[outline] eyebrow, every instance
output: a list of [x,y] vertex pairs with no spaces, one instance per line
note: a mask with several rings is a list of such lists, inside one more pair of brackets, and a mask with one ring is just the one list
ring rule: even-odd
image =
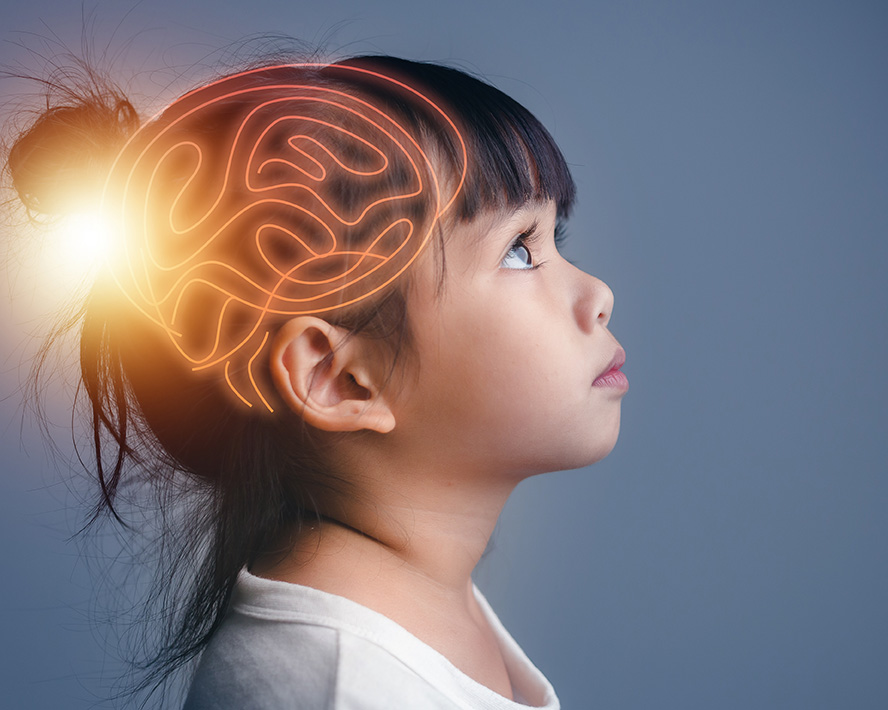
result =
[[[489,227],[480,229],[475,234],[474,242],[476,249],[492,249],[495,244],[499,249],[507,238],[513,240],[520,236],[530,240],[539,235],[539,227],[545,218],[540,214],[538,209],[539,205],[529,200],[516,208],[512,208],[509,214],[504,215],[502,220],[498,220],[494,217]],[[558,218],[556,214],[556,223]]]
[[[529,238],[535,235],[539,229],[540,221],[540,217],[534,217],[533,220],[527,228],[520,231],[511,228],[508,234],[508,238],[514,239],[520,236],[522,237]],[[505,225],[502,230],[498,229],[489,230],[484,236],[483,243],[487,243],[492,242],[495,238],[498,243],[501,237],[503,239],[507,238],[502,236],[507,228]],[[517,223],[517,224],[523,223],[518,220],[509,220],[509,225]]]

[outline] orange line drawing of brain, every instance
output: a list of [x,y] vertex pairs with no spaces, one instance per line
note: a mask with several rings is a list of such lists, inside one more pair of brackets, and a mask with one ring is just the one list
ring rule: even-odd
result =
[[[120,153],[106,185],[104,205],[122,231],[111,267],[115,279],[134,306],[161,328],[192,370],[218,369],[233,392],[247,407],[260,403],[273,410],[256,381],[254,366],[275,326],[282,318],[328,312],[356,304],[385,288],[409,267],[427,244],[438,221],[458,195],[465,177],[465,144],[454,123],[431,98],[384,74],[348,65],[299,64],[268,67],[233,75],[184,95],[135,134]],[[384,99],[393,97],[423,114],[462,147],[462,173],[457,180],[443,178],[402,112]],[[318,80],[321,69],[332,81]]]

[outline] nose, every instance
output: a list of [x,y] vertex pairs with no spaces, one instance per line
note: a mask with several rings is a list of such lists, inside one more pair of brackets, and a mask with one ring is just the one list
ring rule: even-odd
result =
[[585,332],[592,332],[596,324],[606,327],[610,320],[614,304],[614,294],[608,285],[603,281],[577,268],[577,288],[574,306],[574,313],[578,324]]

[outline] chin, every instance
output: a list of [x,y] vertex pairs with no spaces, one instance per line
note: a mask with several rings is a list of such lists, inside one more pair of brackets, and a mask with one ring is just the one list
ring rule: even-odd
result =
[[615,447],[619,436],[620,426],[620,421],[618,417],[612,426],[596,429],[594,433],[590,435],[582,452],[569,466],[564,467],[559,470],[571,470],[593,465],[607,457]]
[[556,426],[536,436],[536,445],[532,450],[524,452],[524,456],[514,463],[510,470],[523,478],[549,472],[573,470],[590,466],[606,458],[614,448],[618,440],[620,429],[620,416],[602,418],[600,421],[571,429],[564,426],[559,430]]
[[586,442],[586,446],[581,449],[577,447],[574,451],[572,456],[565,456],[566,451],[554,452],[553,458],[543,462],[534,473],[539,473],[574,470],[590,466],[602,460],[608,456],[616,445],[618,431],[606,438],[600,437]]

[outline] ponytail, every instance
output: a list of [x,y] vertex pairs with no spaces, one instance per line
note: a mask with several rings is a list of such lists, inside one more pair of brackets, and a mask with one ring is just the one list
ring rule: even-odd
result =
[[[79,327],[80,383],[76,408],[84,410],[90,433],[77,444],[78,456],[97,484],[95,501],[80,532],[92,528],[107,516],[136,535],[146,532],[130,526],[131,505],[121,508],[120,491],[127,489],[127,501],[135,506],[150,505],[159,511],[159,535],[153,558],[133,560],[141,567],[154,564],[154,582],[141,600],[138,627],[140,640],[127,651],[137,681],[124,684],[124,696],[155,692],[199,654],[223,619],[239,570],[275,544],[284,526],[298,520],[311,507],[284,472],[295,470],[307,473],[320,468],[310,445],[280,448],[276,428],[232,410],[211,381],[198,377],[166,355],[167,348],[121,296],[108,272],[100,269],[82,304],[71,304],[74,314],[49,334],[32,367],[31,379],[37,398],[48,354],[61,344],[66,330]],[[5,156],[6,178],[33,223],[43,224],[99,209],[108,174],[123,147],[141,126],[136,108],[119,88],[82,64],[66,75],[80,77],[70,87],[46,80],[45,106],[11,142]]]
[[13,144],[8,155],[7,164],[13,187],[30,215],[64,216],[78,212],[85,205],[96,204],[101,195],[108,171],[118,151],[139,126],[138,114],[130,102],[115,88],[100,93],[71,98],[72,102],[49,107]]
[[[234,405],[217,378],[195,371],[170,348],[168,338],[124,296],[108,269],[100,270],[77,314],[49,336],[30,375],[35,384],[48,352],[61,342],[64,330],[80,327],[80,384],[75,408],[83,405],[89,426],[87,441],[77,441],[78,457],[96,481],[96,498],[83,531],[107,517],[129,529],[128,509],[120,506],[123,491],[136,507],[148,503],[158,511],[159,537],[154,548],[154,580],[141,607],[141,639],[132,662],[138,679],[124,694],[153,693],[198,656],[224,618],[239,572],[262,555],[274,554],[304,521],[318,519],[317,493],[351,494],[348,481],[330,469],[320,454],[315,432],[285,407],[270,414]],[[116,160],[141,128],[137,110],[120,89],[83,65],[78,68],[86,78],[67,87],[47,81],[46,105],[12,141],[5,157],[6,177],[32,222],[42,223],[98,208]],[[340,326],[391,342],[395,357],[407,340],[406,304],[401,290],[392,289],[362,309],[335,315]],[[152,561],[141,557],[135,561],[141,568]]]

